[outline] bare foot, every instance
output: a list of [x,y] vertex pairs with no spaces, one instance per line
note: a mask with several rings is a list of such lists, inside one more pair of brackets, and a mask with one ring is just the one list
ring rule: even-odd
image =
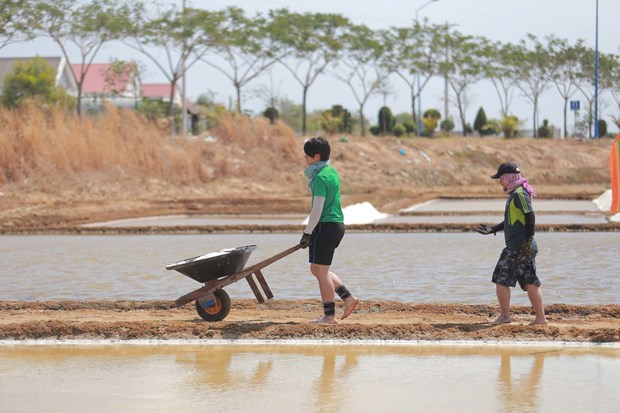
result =
[[495,324],[504,324],[511,323],[512,321],[510,316],[506,316],[500,315],[495,320],[490,323]]
[[542,325],[546,325],[548,324],[546,319],[542,319],[544,320],[535,320],[530,323],[529,326]]
[[358,298],[354,296],[350,296],[344,300],[345,308],[343,313],[341,317],[341,319],[345,319],[346,318],[352,313],[359,302]]
[[337,324],[337,322],[335,318],[335,316],[324,316],[320,318],[312,322],[322,324]]

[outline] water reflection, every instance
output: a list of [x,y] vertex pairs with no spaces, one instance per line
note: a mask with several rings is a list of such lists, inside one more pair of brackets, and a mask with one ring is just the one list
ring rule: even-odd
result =
[[233,366],[233,358],[238,355],[231,351],[224,351],[218,350],[212,351],[208,351],[195,352],[193,360],[179,360],[179,362],[188,363],[190,368],[195,368],[196,374],[194,377],[195,386],[199,388],[207,387],[213,389],[225,389],[231,386],[247,386],[259,388],[267,382],[269,373],[273,368],[273,360],[258,360],[252,365],[249,363],[244,363],[243,375],[238,373]]
[[502,411],[509,412],[527,412],[538,411],[537,400],[537,395],[539,388],[539,383],[543,375],[544,361],[544,353],[536,353],[530,357],[531,365],[529,372],[519,375],[511,370],[511,361],[513,357],[509,352],[503,352],[500,356],[500,366],[498,378],[499,392],[501,399]]
[[323,353],[323,361],[320,376],[315,379],[312,393],[315,398],[314,411],[321,412],[333,412],[341,405],[340,401],[350,397],[347,385],[347,376],[353,372],[357,364],[357,357],[355,353],[351,352],[346,352],[342,358],[344,359],[341,365],[337,368],[337,360],[338,350],[331,348],[327,348]]
[[62,412],[92,412],[127,411],[138,412],[194,410],[199,405],[220,411],[321,412],[354,411],[401,412],[421,411],[448,412],[613,411],[620,401],[616,386],[620,379],[620,348],[567,348],[422,345],[418,346],[288,345],[202,345],[189,344],[181,346],[0,346],[0,397],[3,401],[3,411],[15,412],[48,411],[50,405]]

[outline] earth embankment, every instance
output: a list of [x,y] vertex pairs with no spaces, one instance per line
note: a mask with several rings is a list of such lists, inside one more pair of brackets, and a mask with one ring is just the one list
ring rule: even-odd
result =
[[[263,305],[251,300],[240,300],[233,303],[232,311],[225,320],[213,323],[202,321],[191,304],[178,309],[170,301],[96,301],[0,302],[0,340],[178,340],[218,339],[223,340],[339,339],[354,340],[416,340],[508,342],[513,341],[593,343],[620,343],[620,305],[582,306],[555,304],[546,307],[549,326],[528,326],[533,319],[530,308],[519,306],[513,307],[513,320],[511,324],[495,325],[488,322],[497,314],[497,307],[492,305],[438,304],[418,304],[378,301],[362,301],[351,316],[335,325],[323,325],[312,323],[321,313],[320,303],[315,300],[272,300]],[[343,310],[338,307],[337,316]]]

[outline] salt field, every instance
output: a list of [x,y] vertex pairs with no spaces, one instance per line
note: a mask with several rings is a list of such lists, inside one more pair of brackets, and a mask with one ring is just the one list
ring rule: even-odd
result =
[[[175,299],[201,285],[176,271],[166,271],[166,265],[185,259],[245,245],[256,245],[247,266],[283,251],[299,242],[299,234],[204,234],[200,235],[26,235],[0,236],[0,255],[11,258],[0,263],[0,300],[71,300],[128,299],[132,300]],[[502,236],[485,236],[473,233],[348,233],[337,250],[332,270],[346,278],[348,286],[365,299],[392,300],[408,302],[496,303],[495,292],[490,277],[504,242]],[[546,303],[587,304],[620,303],[620,264],[617,253],[620,237],[618,232],[599,233],[591,232],[569,233],[549,232],[536,234],[540,251],[537,262]],[[301,250],[267,267],[263,272],[276,298],[288,299],[313,298],[316,292],[315,279],[309,274],[307,250]],[[243,283],[235,283],[226,288],[232,298],[254,298],[251,290]],[[516,304],[527,304],[525,294],[514,293],[513,300]]]
[[[153,341],[54,341],[0,342],[0,395],[2,410],[16,413],[33,411],[90,412],[128,411],[142,412],[191,410],[199,406],[220,411],[320,412],[351,411],[407,412],[414,411],[453,412],[614,411],[620,402],[616,388],[620,378],[620,348],[610,345],[520,342],[475,344],[471,342],[344,342],[284,340],[272,343]],[[11,258],[0,263],[0,300],[33,301],[58,300],[173,300],[201,285],[182,274],[164,269],[168,263],[245,245],[256,245],[248,266],[284,250],[299,242],[299,234],[236,234],[166,235],[0,235],[0,255]],[[337,251],[332,270],[346,277],[348,287],[365,300],[390,300],[415,303],[497,303],[490,276],[503,245],[503,236],[483,236],[473,232],[453,233],[348,233]],[[617,258],[620,232],[539,232],[536,236],[540,250],[537,262],[546,304],[620,304],[620,263]],[[447,200],[424,204],[404,215],[386,216],[366,205],[349,216],[357,222],[495,222],[501,220],[502,199],[466,203],[470,210]],[[308,274],[307,252],[301,250],[269,266],[264,272],[276,299],[316,298],[316,281]],[[300,224],[305,216],[219,216],[154,217],[96,224],[104,226],[123,226]],[[538,201],[537,223],[606,223],[603,215],[586,202],[561,204]],[[225,287],[232,299],[254,298],[250,289],[242,282]],[[529,305],[526,296],[515,290],[512,301],[516,305]]]

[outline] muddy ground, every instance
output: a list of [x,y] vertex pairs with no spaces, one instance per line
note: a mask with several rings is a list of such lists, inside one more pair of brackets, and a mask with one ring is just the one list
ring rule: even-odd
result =
[[[620,342],[620,305],[578,306],[555,304],[546,306],[549,326],[528,326],[533,317],[528,307],[515,306],[512,324],[494,325],[489,322],[497,313],[497,307],[492,305],[434,304],[416,304],[381,301],[362,301],[351,316],[335,325],[322,325],[311,322],[321,315],[320,302],[313,300],[272,300],[262,305],[252,300],[235,301],[228,317],[219,322],[205,322],[197,314],[192,303],[177,309],[172,301],[98,301],[0,302],[0,340],[51,339],[66,340],[70,339],[103,340],[156,339],[160,340],[177,339],[258,339],[269,340],[292,339],[385,340],[432,340],[505,342],[516,341],[598,343]],[[336,315],[342,314],[340,303]]]

